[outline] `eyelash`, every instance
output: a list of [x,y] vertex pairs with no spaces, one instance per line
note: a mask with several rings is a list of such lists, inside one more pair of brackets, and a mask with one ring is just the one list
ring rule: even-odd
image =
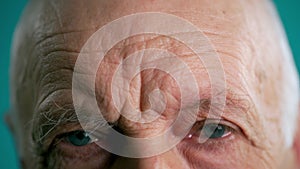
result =
[[[230,139],[235,136],[233,135],[240,134],[241,134],[241,129],[237,126],[233,124],[232,123],[222,119],[221,120],[215,119],[205,119],[207,120],[200,121],[195,124],[192,128],[190,132],[187,136],[186,139],[192,140],[198,142],[198,144],[212,143],[216,143],[221,141],[225,141],[226,139]],[[203,132],[204,125],[210,125],[212,124],[217,126],[221,126],[225,127],[226,132],[225,136],[223,136],[219,138],[205,138],[207,141],[203,143],[199,143],[198,140],[200,136],[201,132]],[[201,135],[202,137],[203,139],[203,135]]]
[[[67,155],[72,156],[81,155],[89,155],[91,151],[89,150],[95,150],[99,149],[99,147],[95,142],[91,142],[91,141],[86,145],[82,146],[78,146],[72,145],[68,139],[68,135],[71,135],[69,134],[77,131],[72,131],[70,132],[61,134],[58,136],[56,138],[53,143],[51,147],[56,150],[58,150],[64,154]],[[73,152],[80,152],[80,154],[77,154]]]
[[[215,119],[207,119],[198,122],[193,126],[190,132],[186,137],[177,147],[189,158],[193,158],[197,159],[199,154],[212,153],[215,155],[219,155],[222,154],[227,151],[232,151],[234,147],[234,146],[241,137],[238,136],[243,136],[243,133],[241,129],[236,125],[230,122],[223,119],[219,120]],[[199,133],[200,133],[205,123],[206,120],[206,124],[211,124],[211,123],[223,125],[229,133],[223,137],[210,139],[212,138],[207,139],[205,142],[201,143],[198,141],[199,137]],[[189,136],[192,134],[191,138]],[[204,153],[199,153],[199,152],[203,152]]]

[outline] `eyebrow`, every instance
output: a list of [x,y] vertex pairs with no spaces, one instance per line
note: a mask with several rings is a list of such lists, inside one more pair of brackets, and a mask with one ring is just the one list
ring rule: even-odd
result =
[[[49,146],[58,133],[62,134],[74,130],[75,127],[77,130],[82,128],[77,117],[72,101],[71,97],[71,89],[62,92],[59,94],[49,96],[46,103],[41,104],[34,119],[34,123],[32,133],[34,143],[35,143],[43,147]],[[244,129],[244,132],[248,139],[251,140],[251,136],[255,135],[255,130],[254,126],[259,125],[259,121],[256,121],[251,117],[255,114],[257,114],[256,108],[249,95],[245,94],[238,94],[232,90],[227,90],[226,93],[226,104],[223,112],[220,117],[229,121],[233,122]],[[198,116],[207,117],[209,108],[217,108],[219,107],[218,103],[211,103],[211,98],[207,97],[193,102],[191,105],[199,105],[200,110]],[[87,121],[96,125],[103,122],[91,117],[87,117]],[[62,97],[67,99],[61,100]],[[211,113],[215,113],[213,110]]]

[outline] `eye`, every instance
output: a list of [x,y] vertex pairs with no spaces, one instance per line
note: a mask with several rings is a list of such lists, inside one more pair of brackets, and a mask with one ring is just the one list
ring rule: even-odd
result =
[[207,119],[208,120],[201,121],[194,125],[188,136],[188,138],[195,138],[200,139],[200,135],[203,139],[203,137],[210,139],[219,139],[224,138],[231,135],[233,133],[240,132],[240,128],[235,125],[227,121],[223,120]]
[[203,126],[202,130],[204,135],[208,138],[213,139],[225,137],[231,133],[231,129],[227,126],[220,124],[210,123],[212,124],[207,124],[204,126]]
[[88,167],[97,168],[108,168],[108,166],[111,162],[112,158],[112,154],[105,150],[100,147],[96,142],[100,142],[100,140],[94,137],[93,132],[87,131],[80,129],[77,130],[71,130],[65,133],[60,134],[56,136],[51,145],[46,153],[46,157],[47,161],[45,161],[47,167],[43,168],[56,168],[63,164],[64,168],[90,168]]
[[92,140],[88,133],[84,131],[78,130],[79,131],[75,131],[68,133],[67,134],[66,138],[68,142],[75,146],[84,146],[92,142]]

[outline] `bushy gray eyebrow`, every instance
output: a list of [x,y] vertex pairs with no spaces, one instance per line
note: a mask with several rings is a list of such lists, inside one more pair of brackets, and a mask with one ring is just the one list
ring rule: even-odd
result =
[[[70,90],[64,90],[59,92],[55,95],[51,95],[46,99],[47,103],[42,104],[36,113],[33,123],[34,123],[32,133],[33,142],[37,147],[37,149],[42,149],[45,151],[55,137],[58,132],[62,132],[61,130],[65,130],[64,132],[71,132],[65,127],[72,124],[78,126],[85,124],[80,124],[73,106]],[[237,95],[232,92],[227,93],[225,109],[226,112],[222,114],[222,117],[230,119],[236,120],[237,123],[245,125],[245,128],[252,128],[256,122],[247,118],[249,117],[248,113],[251,112],[250,114],[256,113],[255,107],[247,95]],[[209,106],[218,107],[217,103],[213,103],[216,105],[211,105],[211,98],[203,98],[195,102],[194,104],[199,104],[199,111],[202,115],[206,113],[207,115]],[[104,124],[102,119],[99,120],[87,115],[86,120],[86,124],[96,127],[100,127]],[[248,132],[248,135],[251,135],[253,132]]]

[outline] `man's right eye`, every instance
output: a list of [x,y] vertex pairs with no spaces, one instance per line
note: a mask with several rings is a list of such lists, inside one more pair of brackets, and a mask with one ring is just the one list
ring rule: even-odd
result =
[[91,143],[92,141],[92,140],[88,133],[84,131],[80,130],[76,131],[74,131],[66,134],[66,140],[71,144],[75,146],[84,146]]
[[[106,166],[110,163],[113,158],[111,154],[95,143],[100,141],[92,136],[92,134],[81,129],[75,130],[64,133],[57,136],[48,150],[47,154],[47,158],[50,161],[54,160],[55,164],[61,165],[62,163],[66,166],[60,168],[90,168],[85,166],[98,166],[93,168],[107,168]],[[55,167],[49,167],[53,168],[60,167],[57,166]],[[50,164],[45,165],[52,165],[52,163],[48,163]]]

